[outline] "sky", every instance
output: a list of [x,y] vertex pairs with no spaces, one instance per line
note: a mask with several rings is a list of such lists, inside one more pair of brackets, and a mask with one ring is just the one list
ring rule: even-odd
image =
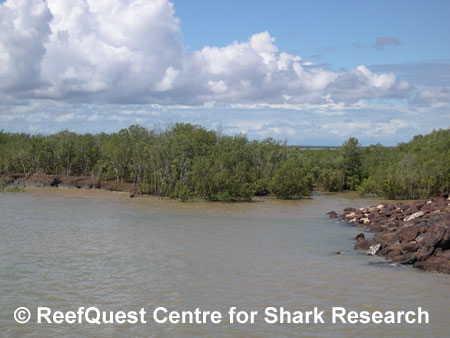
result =
[[243,133],[250,139],[272,138],[302,145],[339,145],[353,135],[364,145],[379,143],[389,146],[410,140],[414,135],[429,133],[434,129],[450,127],[450,22],[447,18],[450,11],[450,1],[382,1],[293,1],[133,0],[0,0],[0,130],[46,134],[66,129],[78,132],[114,132],[133,124],[139,124],[148,128],[165,128],[177,122],[195,123],[231,135]]

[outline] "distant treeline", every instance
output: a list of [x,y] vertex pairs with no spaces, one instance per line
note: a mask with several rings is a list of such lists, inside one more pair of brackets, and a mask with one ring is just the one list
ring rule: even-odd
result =
[[393,199],[415,199],[448,192],[450,187],[450,129],[434,131],[426,136],[416,135],[411,142],[388,148],[377,145],[362,148],[356,138],[350,138],[337,150],[303,150],[269,138],[262,141],[249,141],[245,135],[226,136],[203,127],[180,123],[166,130],[151,130],[135,125],[112,134],[77,134],[66,130],[52,135],[35,135],[0,132],[0,173],[4,175],[11,174],[45,174],[87,176],[120,181],[134,182],[137,194],[157,194],[163,197],[173,197],[184,201],[194,197],[210,200],[250,200],[253,196],[272,195],[284,199],[309,196],[315,187],[327,191],[357,190],[362,194],[372,194]]

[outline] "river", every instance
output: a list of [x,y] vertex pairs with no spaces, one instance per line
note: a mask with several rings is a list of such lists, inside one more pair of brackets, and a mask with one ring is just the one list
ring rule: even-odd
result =
[[[353,238],[360,230],[327,218],[326,212],[332,210],[339,212],[346,206],[362,207],[377,204],[377,200],[360,199],[352,194],[318,195],[311,199],[296,201],[279,201],[272,199],[259,199],[249,203],[180,202],[149,197],[131,199],[123,193],[61,189],[32,189],[22,193],[0,193],[0,278],[1,302],[0,335],[11,337],[31,336],[42,337],[60,336],[71,337],[129,336],[133,337],[192,336],[250,337],[281,336],[347,337],[351,336],[438,337],[448,336],[450,312],[450,276],[424,272],[405,266],[396,267],[384,264],[384,258],[367,256],[362,252],[353,251]],[[357,311],[416,310],[419,306],[430,313],[430,324],[269,324],[264,322],[264,309],[269,306],[305,311],[317,307],[327,314],[334,305]],[[137,310],[143,307],[149,312],[147,324],[36,324],[36,308],[43,305],[59,312],[94,306],[106,311]],[[246,311],[257,310],[260,314],[254,324],[230,324],[225,320],[219,324],[158,324],[151,320],[151,311],[159,306],[176,311],[201,309],[225,313],[233,306]],[[16,324],[13,318],[14,309],[24,305],[31,310],[32,318],[28,324]]]

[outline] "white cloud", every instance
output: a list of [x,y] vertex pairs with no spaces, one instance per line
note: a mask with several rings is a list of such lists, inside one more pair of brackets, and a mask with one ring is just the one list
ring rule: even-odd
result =
[[394,74],[374,74],[363,65],[346,72],[336,72],[312,67],[299,56],[279,51],[274,38],[267,31],[252,35],[248,41],[236,42],[224,47],[205,46],[202,50],[186,53],[181,38],[179,21],[175,16],[173,4],[166,0],[72,0],[8,0],[0,5],[0,95],[12,99],[29,98],[85,103],[149,103],[165,105],[201,105],[208,101],[223,104],[240,103],[244,104],[265,102],[273,104],[318,103],[327,102],[326,97],[333,101],[356,101],[362,98],[401,97],[409,89],[409,84],[398,80]]
[[271,37],[269,33],[266,31],[259,34],[257,34],[253,35],[250,39],[250,45],[252,49],[256,52],[260,54],[265,53],[274,53],[278,52],[278,48],[273,44],[275,42],[275,38]]
[[69,114],[60,115],[55,118],[55,121],[58,122],[66,122],[74,119],[75,118],[75,114],[73,113],[67,113]]
[[395,135],[399,129],[411,127],[418,130],[415,122],[396,119],[393,119],[387,122],[377,123],[372,123],[368,129],[362,132],[362,136],[379,136],[383,137]]
[[[0,129],[50,133],[66,128],[80,132],[114,131],[138,123],[147,127],[166,126],[179,121],[201,124],[208,128],[215,128],[219,123],[226,134],[247,133],[250,139],[269,137],[288,139],[291,144],[341,144],[347,137],[356,136],[364,143],[406,141],[413,135],[449,125],[450,90],[442,66],[432,71],[421,64],[413,67],[418,76],[406,76],[403,67],[370,67],[362,65],[348,71],[324,69],[291,53],[280,50],[274,37],[266,31],[248,37],[247,41],[237,41],[222,47],[208,46],[188,53],[183,45],[181,28],[172,4],[166,0],[8,0],[0,4]],[[414,84],[399,79],[394,73],[400,73]],[[426,83],[417,83],[428,75]]]
[[419,130],[414,122],[396,119],[393,119],[385,122],[365,121],[338,121],[323,125],[322,128],[333,135],[349,137],[355,135],[359,135],[363,137],[379,137],[384,138],[395,135],[399,129],[406,128],[412,128],[415,130]]
[[26,92],[39,86],[43,85],[40,75],[41,67],[41,62],[46,52],[44,45],[47,42],[50,31],[49,23],[51,19],[51,14],[44,1],[31,1],[21,0],[19,1],[8,1],[1,4],[0,9],[0,91],[6,94],[11,93],[18,97],[26,95]]
[[412,101],[413,104],[421,106],[427,106],[431,105],[435,107],[442,106],[446,106],[444,105],[450,104],[450,86],[448,87],[439,87],[427,89],[424,89],[418,92]]

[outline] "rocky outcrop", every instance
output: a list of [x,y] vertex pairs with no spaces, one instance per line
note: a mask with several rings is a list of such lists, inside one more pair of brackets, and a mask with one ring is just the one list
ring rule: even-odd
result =
[[385,256],[389,260],[401,264],[411,264],[415,267],[428,271],[450,273],[450,200],[447,194],[442,196],[422,201],[416,201],[408,203],[401,202],[394,205],[385,203],[367,208],[346,208],[340,217],[347,222],[357,227],[376,233],[371,240],[367,240],[363,234],[359,234],[356,238],[355,250],[367,250],[369,254]]

